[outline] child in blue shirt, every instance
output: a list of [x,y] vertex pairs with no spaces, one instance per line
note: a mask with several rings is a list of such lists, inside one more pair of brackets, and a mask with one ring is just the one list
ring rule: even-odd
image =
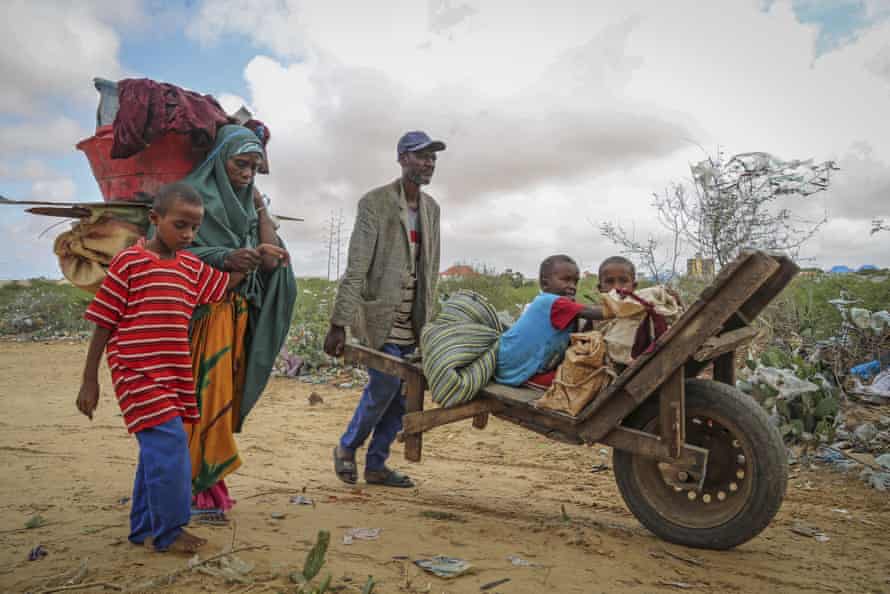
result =
[[578,267],[574,260],[566,255],[555,255],[547,258],[540,264],[539,279],[541,292],[531,303],[516,323],[501,336],[496,366],[495,381],[507,385],[517,386],[527,383],[535,387],[547,387],[552,381],[556,368],[562,359],[569,343],[569,336],[575,329],[575,323],[577,319],[602,320],[612,316],[611,312],[600,307],[585,306],[574,301],[580,276]]

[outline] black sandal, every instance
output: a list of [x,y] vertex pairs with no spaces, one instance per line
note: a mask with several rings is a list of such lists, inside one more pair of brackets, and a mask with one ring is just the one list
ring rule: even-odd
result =
[[381,471],[365,471],[365,480],[368,484],[392,487],[401,488],[411,488],[415,486],[414,482],[406,475],[398,471],[384,467]]
[[338,454],[338,447],[335,447],[333,451],[335,473],[342,482],[353,485],[357,483],[358,477],[356,464],[354,459],[341,458]]

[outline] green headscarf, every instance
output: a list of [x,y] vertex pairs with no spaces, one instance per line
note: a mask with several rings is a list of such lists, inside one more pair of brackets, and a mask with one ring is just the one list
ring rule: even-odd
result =
[[[258,243],[258,218],[253,199],[253,182],[236,193],[229,180],[225,166],[228,159],[238,154],[255,153],[265,154],[258,137],[247,128],[235,125],[225,125],[218,130],[215,144],[205,161],[183,180],[201,195],[204,205],[204,219],[190,251],[212,266],[223,270],[225,258],[235,249],[256,247]],[[257,271],[250,273],[236,289],[249,303],[249,317],[246,377],[236,431],[240,431],[244,420],[259,398],[267,383],[276,359],[286,339],[290,324],[297,292],[293,268],[289,265],[269,271]],[[284,242],[279,238],[280,246],[285,247]]]

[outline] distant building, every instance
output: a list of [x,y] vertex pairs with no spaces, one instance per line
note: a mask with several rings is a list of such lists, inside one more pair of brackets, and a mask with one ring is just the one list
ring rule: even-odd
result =
[[808,277],[813,277],[818,276],[825,273],[822,269],[818,268],[810,267],[802,268],[799,273],[799,276]]
[[855,272],[853,269],[845,265],[835,265],[830,268],[828,272],[831,274],[847,274]]
[[478,276],[478,274],[471,266],[458,264],[451,267],[440,273],[440,278],[448,280],[458,280],[470,277]]
[[715,277],[715,264],[713,258],[704,258],[698,254],[693,258],[689,258],[687,261],[687,277],[705,279]]
[[862,272],[875,271],[879,270],[877,266],[870,264],[867,264],[860,266],[857,272]]

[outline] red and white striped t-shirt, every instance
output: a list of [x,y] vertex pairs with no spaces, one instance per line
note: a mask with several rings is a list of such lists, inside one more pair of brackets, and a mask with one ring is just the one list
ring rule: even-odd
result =
[[107,275],[85,315],[86,320],[113,331],[105,350],[119,404],[129,433],[134,433],[163,423],[180,415],[185,423],[196,423],[201,416],[196,401],[189,338],[189,323],[194,309],[200,305],[221,300],[226,292],[230,274],[212,268],[187,251],[178,251],[175,258],[164,260],[140,244],[121,251],[111,263]]

